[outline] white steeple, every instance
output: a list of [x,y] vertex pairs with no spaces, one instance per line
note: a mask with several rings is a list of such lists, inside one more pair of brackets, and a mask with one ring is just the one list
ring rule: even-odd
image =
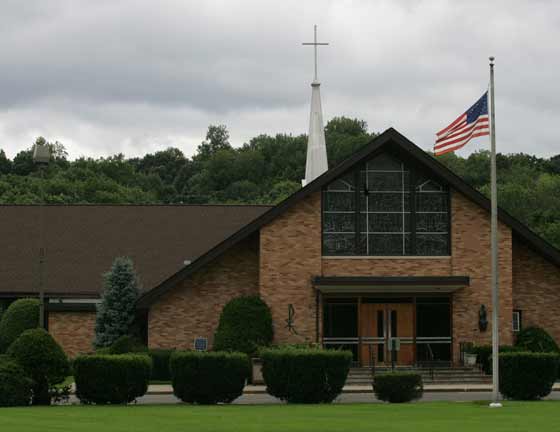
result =
[[314,29],[314,42],[310,43],[303,43],[303,45],[312,45],[314,48],[314,79],[311,85],[312,89],[310,116],[309,132],[307,148],[307,155],[305,177],[302,181],[302,186],[304,186],[312,181],[328,170],[328,165],[324,131],[320,93],[320,84],[317,77],[317,46],[322,45],[328,45],[328,43],[321,43],[317,42],[317,27],[315,24]]

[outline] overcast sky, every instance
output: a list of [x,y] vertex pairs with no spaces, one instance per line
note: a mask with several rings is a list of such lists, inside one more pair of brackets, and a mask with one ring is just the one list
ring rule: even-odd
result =
[[[319,39],[331,44],[319,50],[319,72],[325,121],[340,114],[366,120],[371,131],[382,131],[392,126],[424,149],[431,148],[434,134],[480,98],[488,84],[488,55],[496,55],[496,105],[498,150],[505,152],[524,152],[547,156],[560,153],[560,1],[294,1],[82,0],[0,0],[0,145],[10,157],[30,146],[38,134],[65,144],[72,158],[80,156],[107,156],[121,151],[131,157],[175,145],[191,156],[211,123],[228,125],[233,145],[240,145],[259,133],[306,133],[313,68],[312,48],[301,46],[301,42],[312,40],[313,24],[319,25]],[[489,145],[483,137],[470,144],[466,153]]]

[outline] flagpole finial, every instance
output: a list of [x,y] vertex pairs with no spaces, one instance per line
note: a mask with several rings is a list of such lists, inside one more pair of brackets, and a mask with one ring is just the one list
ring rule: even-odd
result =
[[494,56],[490,56],[489,59],[491,67],[492,65],[493,67],[495,58]]

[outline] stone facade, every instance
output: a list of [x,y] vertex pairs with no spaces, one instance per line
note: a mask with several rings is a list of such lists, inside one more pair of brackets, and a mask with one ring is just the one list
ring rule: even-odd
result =
[[93,352],[93,347],[95,324],[95,312],[60,312],[48,311],[48,331],[61,346],[69,357],[72,358],[79,354]]
[[513,308],[521,311],[523,327],[536,325],[544,328],[560,344],[560,314],[556,313],[551,307],[560,304],[560,269],[529,248],[514,237],[513,246]]
[[258,290],[258,239],[253,237],[233,247],[226,253],[188,278],[179,285],[159,298],[151,307],[148,314],[148,345],[153,348],[168,348],[193,349],[194,338],[201,337],[208,338],[210,347],[224,305],[231,299],[242,295],[257,294]]

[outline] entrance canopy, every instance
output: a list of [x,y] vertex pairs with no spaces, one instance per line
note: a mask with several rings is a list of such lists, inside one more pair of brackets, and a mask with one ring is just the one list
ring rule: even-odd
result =
[[324,277],[320,276],[313,277],[313,285],[320,291],[324,293],[436,293],[450,293],[464,287],[469,286],[471,279],[467,276],[407,276],[403,277],[385,276],[361,276],[357,277],[337,276]]

